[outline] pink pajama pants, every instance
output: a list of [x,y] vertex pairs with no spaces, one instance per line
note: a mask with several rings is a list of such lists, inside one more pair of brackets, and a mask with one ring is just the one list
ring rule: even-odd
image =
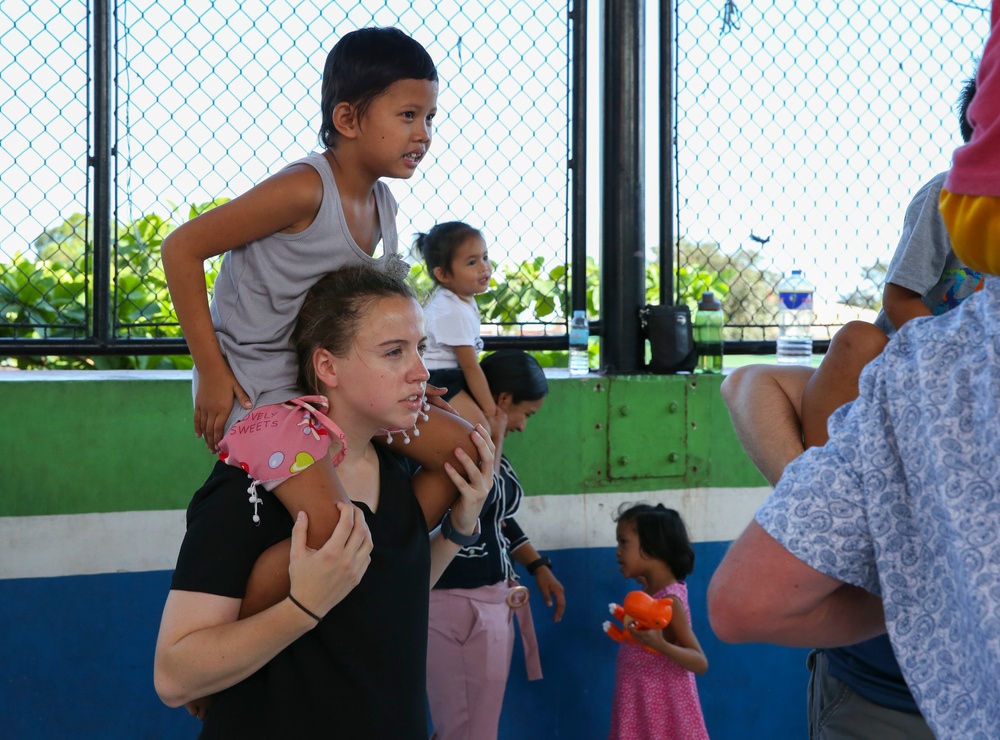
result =
[[474,589],[433,589],[430,596],[429,629],[427,660],[427,690],[435,740],[495,740],[510,666],[514,641],[514,613],[518,614],[529,670],[529,678],[541,678],[537,655],[537,647],[528,603],[515,611],[505,601],[512,587],[502,582]]

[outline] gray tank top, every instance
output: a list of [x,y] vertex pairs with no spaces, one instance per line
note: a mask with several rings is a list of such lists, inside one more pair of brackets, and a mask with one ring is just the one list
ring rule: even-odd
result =
[[[313,223],[303,231],[294,234],[276,233],[225,253],[215,284],[210,309],[220,348],[239,382],[249,395],[255,407],[284,402],[304,393],[297,386],[298,364],[291,342],[291,336],[307,291],[323,275],[344,267],[365,264],[381,269],[408,271],[408,266],[398,258],[398,238],[395,221],[397,205],[387,186],[379,180],[374,190],[382,245],[381,256],[373,258],[357,245],[349,231],[331,167],[322,153],[314,153],[292,164],[306,164],[316,169],[323,181],[323,198]],[[248,413],[235,401],[226,426],[227,430]],[[198,376],[195,370],[193,389],[197,392]]]

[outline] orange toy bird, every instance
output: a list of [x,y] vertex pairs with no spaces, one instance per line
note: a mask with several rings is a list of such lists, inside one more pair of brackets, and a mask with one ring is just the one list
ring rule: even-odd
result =
[[[609,604],[609,610],[616,619],[624,623],[626,615],[634,620],[638,629],[664,629],[669,623],[672,617],[672,603],[670,598],[655,599],[643,591],[637,590],[627,594],[624,601],[624,606],[613,603]],[[602,624],[604,631],[614,640],[618,642],[624,641],[639,644],[628,630],[606,621]],[[657,652],[644,645],[644,649],[651,652]]]

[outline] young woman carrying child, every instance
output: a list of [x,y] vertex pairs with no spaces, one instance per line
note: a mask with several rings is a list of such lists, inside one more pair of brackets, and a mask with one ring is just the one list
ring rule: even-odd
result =
[[431,373],[430,384],[448,389],[444,397],[464,419],[488,427],[497,423],[498,408],[479,362],[478,354],[484,347],[480,334],[481,318],[474,296],[488,291],[493,270],[485,240],[480,231],[462,222],[454,221],[437,224],[429,232],[418,235],[414,244],[424,258],[428,272],[437,286],[435,293],[425,307],[425,320],[429,340],[424,362]]
[[[287,513],[270,491],[259,493],[267,513],[257,524],[239,515],[250,476],[238,468],[220,463],[189,505],[187,530],[163,613],[153,666],[155,688],[164,703],[175,707],[214,694],[205,714],[202,738],[271,737],[427,738],[425,679],[429,591],[461,546],[477,538],[478,518],[492,484],[493,446],[483,428],[471,434],[480,462],[457,450],[463,476],[448,462],[444,469],[461,495],[431,538],[419,500],[421,489],[438,483],[420,471],[412,478],[393,451],[371,441],[381,428],[409,427],[417,419],[427,374],[420,359],[424,342],[420,306],[404,282],[366,267],[354,267],[323,277],[307,295],[294,336],[302,389],[328,397],[331,417],[344,433],[348,448],[338,472],[355,505],[339,504],[341,516],[330,539],[315,550],[304,544],[312,521],[302,512]],[[260,567],[260,553],[292,534],[289,595],[251,617],[237,620],[251,570]]]
[[[329,53],[323,74],[320,137],[324,150],[294,162],[235,199],[180,226],[163,243],[163,263],[174,304],[196,366],[194,430],[221,459],[251,474],[245,516],[257,523],[275,509],[261,506],[261,489],[272,490],[288,512],[307,511],[310,523],[307,545],[316,549],[327,541],[340,514],[335,502],[348,500],[334,468],[347,452],[345,435],[322,413],[327,400],[307,393],[297,382],[297,361],[289,338],[307,290],[324,274],[350,265],[365,265],[403,277],[409,268],[398,256],[395,201],[381,177],[410,178],[429,149],[437,102],[438,74],[423,46],[395,28],[364,28],[345,35]],[[465,422],[443,410],[424,408],[430,418],[421,438],[415,437],[406,452],[445,479],[441,466],[458,444],[474,456]],[[275,565],[278,581],[270,584],[259,605],[274,603],[287,595],[286,562]],[[205,285],[204,260],[224,253],[210,306]]]
[[619,646],[610,740],[655,740],[661,738],[692,740],[708,738],[694,676],[707,672],[708,662],[690,625],[686,578],[693,571],[694,555],[684,522],[676,511],[665,507],[641,504],[620,509],[617,518],[617,560],[623,576],[637,580],[645,592],[657,599],[670,598],[672,603],[672,619],[664,630],[639,630],[627,623],[626,627],[639,644],[623,642]]

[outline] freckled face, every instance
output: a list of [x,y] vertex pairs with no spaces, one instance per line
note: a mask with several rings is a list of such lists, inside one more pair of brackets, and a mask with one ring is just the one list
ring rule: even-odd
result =
[[[374,301],[360,323],[356,341],[346,357],[337,358],[338,386],[343,390],[342,399],[353,415],[378,428],[398,429],[411,427],[417,419],[429,375],[423,364],[422,357],[426,339],[424,335],[422,310],[415,300],[401,296],[393,296]],[[338,404],[338,413],[348,410]]]

